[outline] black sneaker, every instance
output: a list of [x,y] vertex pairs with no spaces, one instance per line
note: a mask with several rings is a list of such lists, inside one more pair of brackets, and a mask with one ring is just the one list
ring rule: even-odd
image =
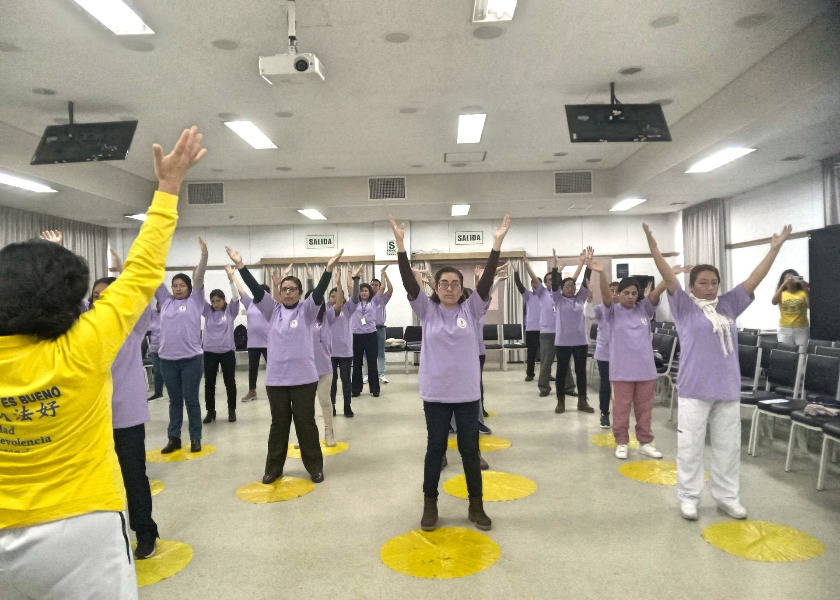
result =
[[135,559],[140,560],[147,559],[155,555],[155,540],[144,540],[142,541],[138,541],[136,548],[134,552]]
[[147,399],[147,402],[151,402],[152,401],[164,397],[160,394],[157,394],[155,393]]
[[482,423],[480,421],[478,424],[478,430],[480,434],[488,435],[492,433],[491,429]]
[[600,420],[600,428],[606,429],[610,429],[610,425],[609,414],[601,413]]
[[534,380],[534,376],[532,375],[527,375],[524,381],[529,382]]

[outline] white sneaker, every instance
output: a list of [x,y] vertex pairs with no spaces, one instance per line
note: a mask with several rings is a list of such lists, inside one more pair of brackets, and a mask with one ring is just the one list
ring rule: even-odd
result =
[[363,377],[363,383],[368,383],[368,377],[369,376],[365,375]]
[[628,444],[618,444],[615,453],[616,458],[621,459],[626,459],[628,455]]
[[698,520],[698,514],[697,505],[691,502],[681,502],[680,507],[680,513],[683,518],[687,520]]
[[652,445],[649,443],[645,444],[642,444],[639,449],[640,453],[652,458],[659,459],[663,457],[662,453]]
[[379,379],[380,381],[380,383],[385,383],[385,384],[389,383],[389,382],[385,375],[380,375]]
[[747,516],[747,511],[738,501],[730,503],[718,503],[719,508],[725,512],[731,517],[735,519],[745,519]]

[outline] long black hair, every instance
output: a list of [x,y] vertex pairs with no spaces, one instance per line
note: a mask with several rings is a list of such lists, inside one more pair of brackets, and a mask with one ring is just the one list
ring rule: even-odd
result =
[[[801,276],[796,270],[792,269],[787,269],[781,274],[777,288],[781,286],[785,279],[788,275],[797,276]],[[796,291],[802,290],[803,287],[801,282],[793,282]]]

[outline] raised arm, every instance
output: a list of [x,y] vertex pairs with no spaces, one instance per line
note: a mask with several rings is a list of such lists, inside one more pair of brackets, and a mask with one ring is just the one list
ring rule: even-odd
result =
[[312,292],[312,296],[316,305],[321,305],[324,301],[324,295],[327,289],[332,276],[332,272],[342,255],[344,250],[342,248],[338,253],[329,260],[321,277],[317,285]]
[[776,258],[783,244],[789,237],[792,230],[792,225],[785,225],[780,234],[774,234],[771,239],[770,250],[746,280],[742,284],[746,292],[751,295],[766,276],[769,270]]
[[341,282],[341,270],[338,266],[335,271],[336,291],[336,300],[334,306],[334,315],[339,316],[344,303],[345,303],[345,298],[344,293]]
[[114,272],[118,274],[122,273],[124,269],[124,265],[122,259],[113,247],[109,245],[109,252],[113,266],[109,268],[109,272]]
[[514,271],[514,282],[520,294],[524,294],[526,291],[526,289],[522,282],[521,282],[518,271]]
[[254,302],[258,305],[265,295],[265,291],[262,287],[256,280],[244,264],[240,253],[228,246],[224,246],[228,254],[239,272],[242,279],[250,291]]
[[398,224],[392,215],[389,215],[389,219],[395,238],[397,249],[398,264],[403,284],[407,292],[409,300],[415,300],[418,296],[421,290],[420,286],[414,277],[411,266],[406,253],[404,243],[405,223]]
[[537,277],[530,265],[530,263],[527,257],[523,257],[523,262],[526,270],[531,279],[532,287],[534,287],[541,284],[542,282],[541,278]]
[[229,281],[230,286],[231,290],[231,302],[238,301],[240,298],[241,294],[239,291],[239,286],[235,279],[235,269],[229,265],[225,265],[224,269]]
[[663,280],[666,288],[669,294],[673,294],[679,285],[676,276],[673,272],[671,267],[662,255],[647,223],[643,223],[643,229],[645,233],[652,256]]
[[312,267],[305,263],[306,281],[306,285],[307,291],[313,290],[315,286],[314,281],[314,273]]
[[199,262],[194,271],[193,289],[203,290],[204,286],[204,277],[208,259],[208,250],[205,241],[199,236],[199,243],[201,250],[201,257]]
[[609,308],[612,303],[612,294],[609,288],[610,279],[605,272],[604,266],[600,263],[590,260],[588,261],[588,268],[592,271],[598,273],[600,290],[602,298],[602,302],[605,307]]
[[490,296],[490,290],[497,271],[501,246],[506,235],[510,228],[511,222],[511,218],[509,214],[505,214],[500,228],[494,228],[494,244],[487,261],[480,279],[476,287],[476,291],[483,301],[487,301]]

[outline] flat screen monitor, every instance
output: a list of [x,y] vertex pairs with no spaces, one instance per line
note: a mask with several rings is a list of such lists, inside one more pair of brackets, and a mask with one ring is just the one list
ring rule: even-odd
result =
[[566,105],[565,107],[571,142],[575,143],[586,142],[653,142],[672,141],[660,104],[613,104],[611,105]]
[[126,159],[138,121],[126,121],[48,126],[44,132],[30,164],[34,165],[41,164],[72,163],[92,161],[121,160]]

